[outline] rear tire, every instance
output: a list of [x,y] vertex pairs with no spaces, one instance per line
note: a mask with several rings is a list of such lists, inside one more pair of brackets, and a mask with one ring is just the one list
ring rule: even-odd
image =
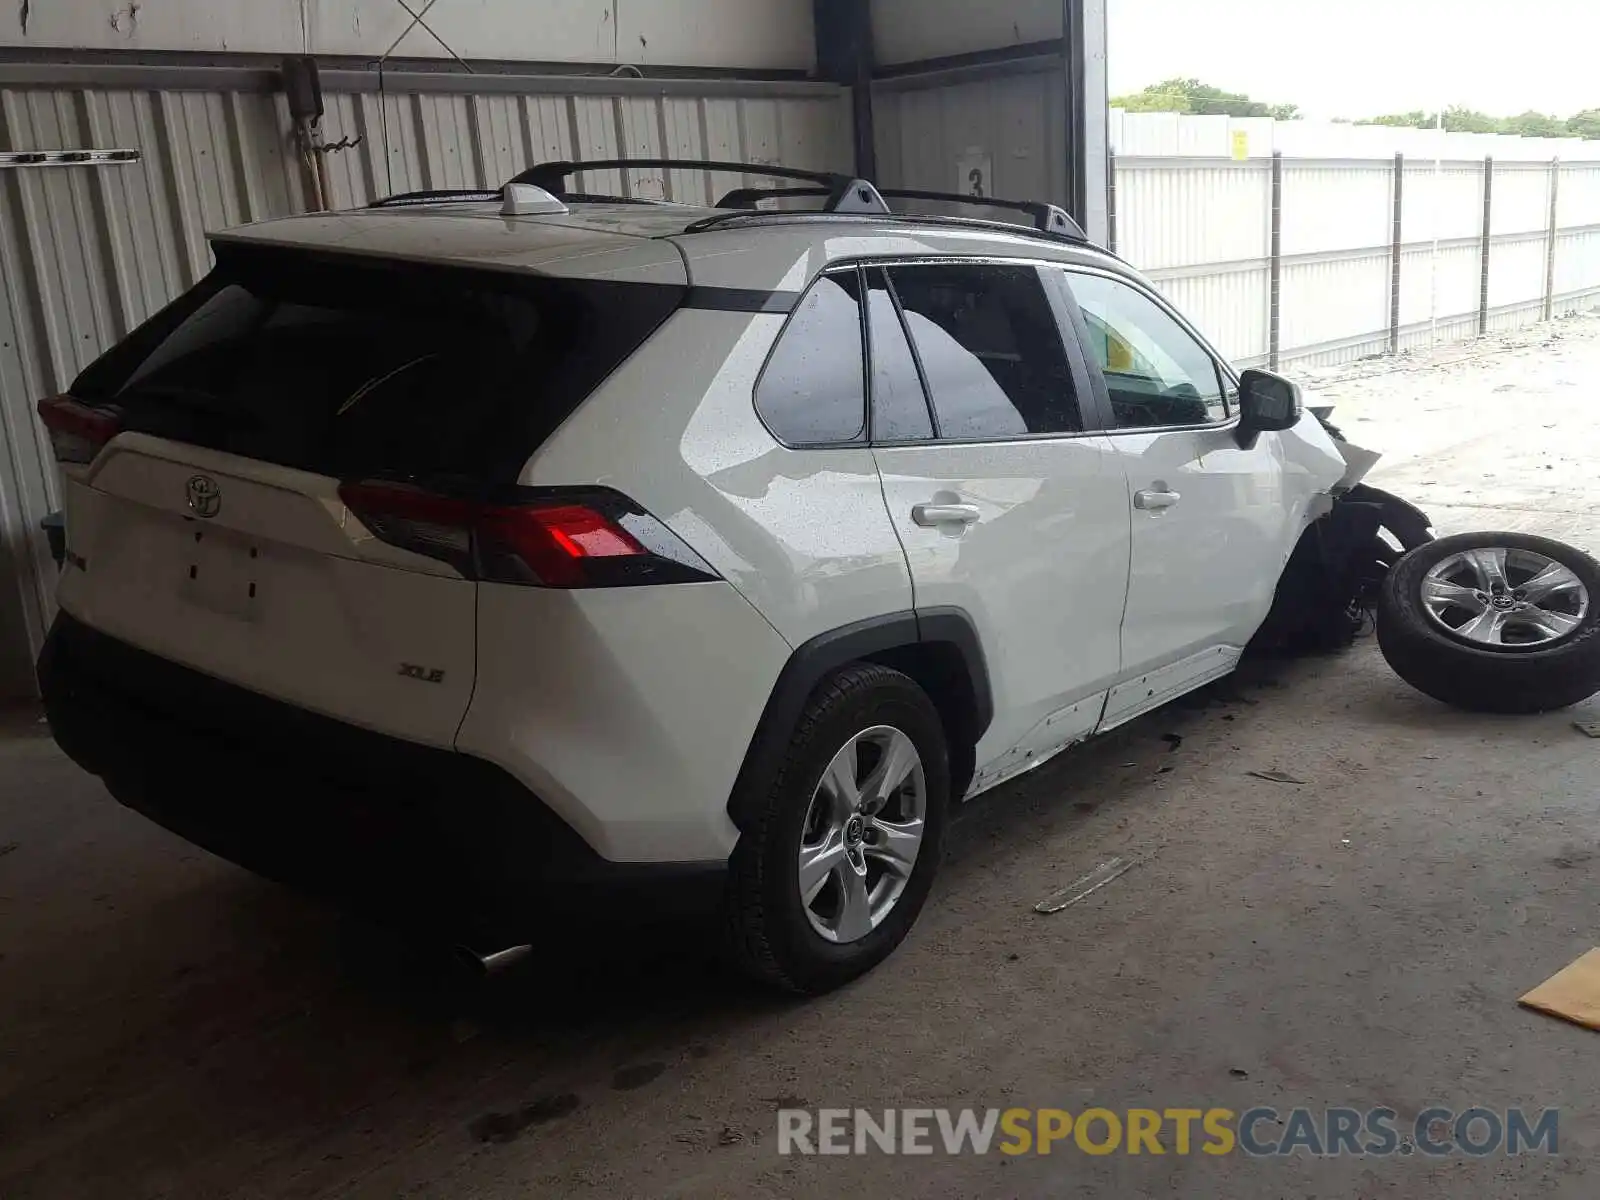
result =
[[[1385,580],[1379,599],[1376,628],[1379,645],[1390,666],[1411,685],[1446,704],[1478,712],[1531,713],[1562,708],[1579,702],[1600,691],[1600,563],[1581,551],[1551,539],[1516,533],[1467,533],[1432,541],[1401,558]],[[1495,609],[1488,585],[1478,586],[1469,565],[1452,575],[1451,563],[1465,553],[1498,550],[1525,566],[1504,572],[1510,600],[1504,609],[1505,631],[1494,626]],[[1526,619],[1518,626],[1517,595],[1524,574],[1542,559],[1571,573],[1562,596],[1541,597],[1548,610],[1524,615],[1550,627],[1544,633]],[[1468,627],[1486,611],[1495,641],[1476,641]],[[1458,588],[1463,608],[1436,598],[1450,588]],[[1423,591],[1427,586],[1434,597],[1432,611]]]
[[[949,791],[947,746],[938,712],[922,689],[903,673],[877,664],[853,664],[831,675],[813,692],[764,794],[736,798],[736,809],[750,814],[731,860],[724,915],[731,955],[743,971],[763,982],[797,994],[818,994],[835,988],[875,967],[903,941],[928,896],[941,858]],[[914,758],[916,762],[878,808],[877,768],[896,774]],[[911,862],[889,869],[903,855],[919,820],[921,829]],[[858,779],[857,807],[848,804],[852,770]]]

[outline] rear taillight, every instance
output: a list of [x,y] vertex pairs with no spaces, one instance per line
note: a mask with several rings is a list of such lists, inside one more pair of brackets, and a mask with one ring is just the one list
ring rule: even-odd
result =
[[496,582],[557,588],[630,586],[703,581],[718,578],[710,566],[657,519],[619,492],[601,488],[512,489],[483,503],[398,484],[374,481],[342,484],[339,493],[351,513],[379,540],[450,564],[467,577]]
[[121,414],[117,410],[91,407],[63,394],[38,401],[37,410],[51,437],[54,454],[58,462],[64,464],[86,464],[92,462],[101,449],[120,431]]

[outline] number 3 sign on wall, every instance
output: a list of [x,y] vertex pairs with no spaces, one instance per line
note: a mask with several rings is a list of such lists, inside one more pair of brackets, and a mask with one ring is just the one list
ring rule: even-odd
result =
[[961,194],[978,198],[994,196],[992,184],[992,165],[990,156],[979,149],[971,148],[958,161],[958,182],[956,190]]

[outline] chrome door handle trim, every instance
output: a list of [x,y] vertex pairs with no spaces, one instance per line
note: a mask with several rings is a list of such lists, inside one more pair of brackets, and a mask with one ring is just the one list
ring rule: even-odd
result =
[[1171,507],[1179,502],[1182,494],[1173,491],[1142,490],[1135,492],[1133,499],[1134,507],[1141,510],[1159,510]]
[[978,506],[969,504],[929,504],[914,505],[910,513],[914,523],[922,527],[935,527],[939,525],[952,523],[964,525],[969,525],[978,521],[981,515]]

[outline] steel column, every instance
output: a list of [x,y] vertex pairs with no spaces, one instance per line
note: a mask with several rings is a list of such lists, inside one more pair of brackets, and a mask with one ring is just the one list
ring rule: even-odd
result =
[[1403,237],[1403,202],[1405,167],[1404,154],[1397,153],[1394,159],[1392,195],[1392,224],[1388,351],[1392,354],[1398,353],[1399,348]]
[[1269,333],[1268,364],[1270,370],[1277,370],[1280,364],[1281,330],[1282,207],[1283,193],[1283,156],[1281,151],[1274,151],[1271,166],[1270,231],[1269,244]]
[[1480,299],[1478,319],[1478,332],[1481,337],[1487,333],[1489,313],[1491,252],[1492,248],[1492,199],[1494,175],[1494,158],[1487,155],[1484,161],[1482,230],[1480,256]]

